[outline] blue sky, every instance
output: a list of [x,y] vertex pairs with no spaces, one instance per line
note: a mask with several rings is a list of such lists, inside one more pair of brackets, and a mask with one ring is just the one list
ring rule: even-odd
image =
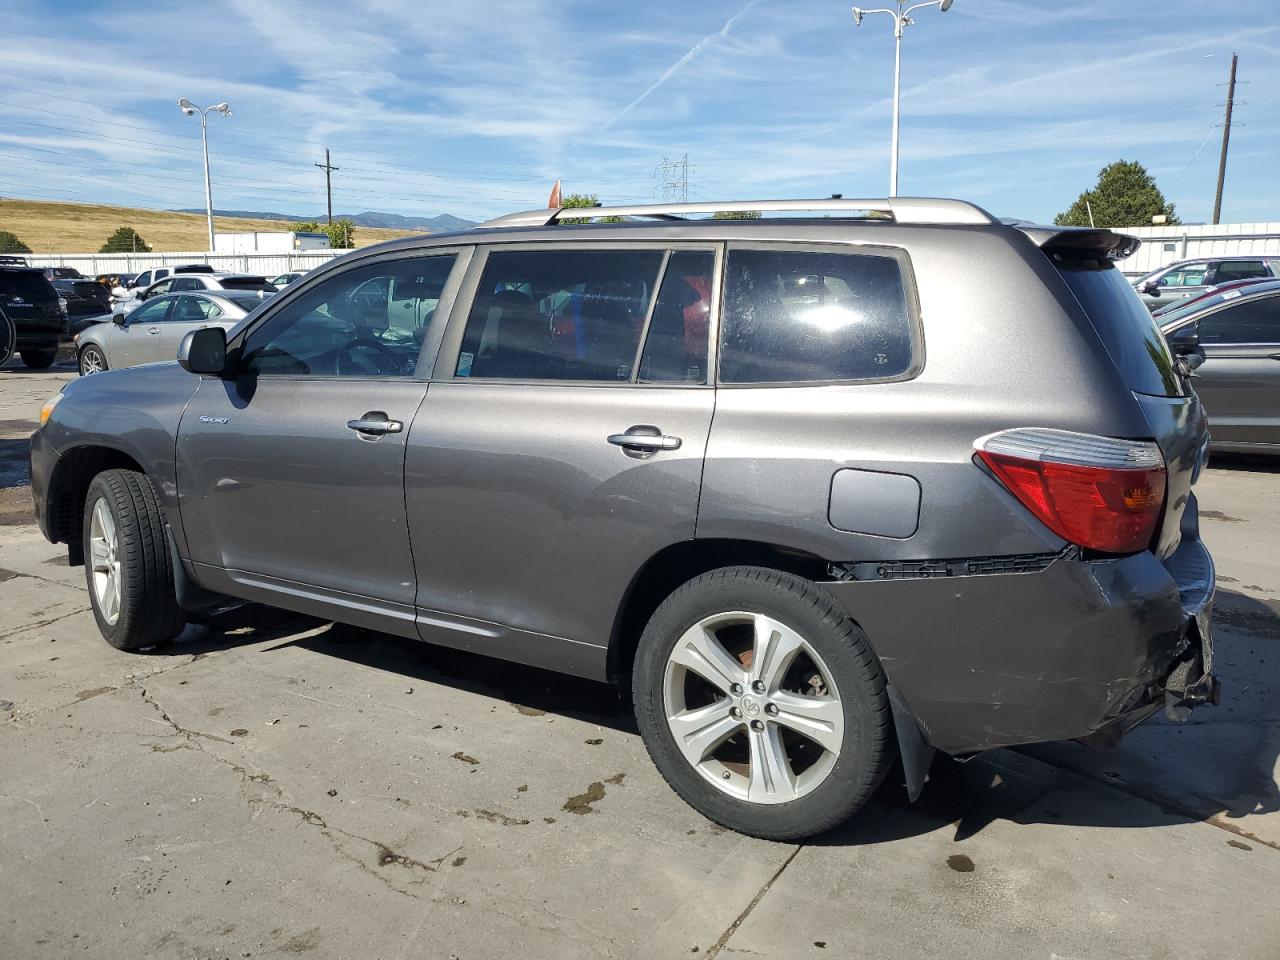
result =
[[[314,215],[324,208],[323,175],[312,164],[333,151],[335,209],[481,217],[545,204],[552,182],[615,202],[644,202],[662,194],[656,171],[662,158],[688,155],[690,199],[886,194],[893,47],[889,17],[868,17],[859,29],[840,0],[649,0],[642,4],[561,0],[209,0],[205,2],[0,0],[5,55],[0,60],[0,195],[172,208],[203,206],[198,124],[174,105],[182,95],[202,105],[229,100],[235,116],[209,118],[215,206]],[[1241,54],[1239,90],[1223,220],[1280,220],[1276,167],[1280,154],[1280,4],[1271,0],[957,0],[950,11],[921,10],[904,43],[901,194],[971,198],[999,215],[1049,219],[1092,183],[1100,166],[1120,157],[1145,163],[1185,220],[1204,221],[1211,215],[1226,77],[1232,50]]]

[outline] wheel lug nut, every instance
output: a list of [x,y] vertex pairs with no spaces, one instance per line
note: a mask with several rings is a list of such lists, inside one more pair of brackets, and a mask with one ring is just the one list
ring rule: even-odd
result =
[[724,771],[722,774],[722,778],[725,780],[729,780],[731,775],[729,771]]
[[741,695],[744,691],[742,684],[738,683],[733,683],[730,688],[732,693],[735,695]]
[[765,709],[768,714],[772,715],[776,715],[778,712],[778,708],[775,704],[769,703],[771,704],[767,704]]
[[752,683],[752,690],[757,693],[764,693],[766,688],[764,681],[757,680]]
[[765,724],[759,719],[751,721],[751,726],[753,730],[760,731],[764,730]]
[[737,706],[732,707],[730,712],[732,717],[735,719],[741,719],[742,715],[741,711]]

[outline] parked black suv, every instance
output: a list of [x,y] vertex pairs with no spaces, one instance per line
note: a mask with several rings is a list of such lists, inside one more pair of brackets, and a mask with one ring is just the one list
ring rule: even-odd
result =
[[65,300],[68,332],[73,335],[82,331],[88,324],[89,320],[106,316],[112,313],[112,305],[110,293],[105,286],[93,280],[83,279],[55,279],[51,283],[59,295]]
[[20,354],[25,365],[31,368],[40,369],[49,367],[55,359],[60,339],[66,331],[66,321],[59,303],[59,295],[39,268],[0,266],[0,309],[13,325],[16,342],[14,351]]

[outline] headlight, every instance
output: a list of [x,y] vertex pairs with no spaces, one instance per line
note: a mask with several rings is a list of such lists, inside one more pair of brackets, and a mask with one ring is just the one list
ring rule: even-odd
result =
[[47,422],[56,406],[63,396],[59,393],[47,400],[40,410],[39,421],[40,426],[44,426]]

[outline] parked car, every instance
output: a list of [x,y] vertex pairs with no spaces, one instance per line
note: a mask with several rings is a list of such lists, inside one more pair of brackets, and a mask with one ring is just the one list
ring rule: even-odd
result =
[[1280,281],[1272,280],[1221,291],[1157,318],[1174,352],[1195,359],[1194,386],[1208,414],[1213,450],[1250,453],[1280,453],[1280,361]]
[[1178,300],[1171,301],[1153,311],[1152,315],[1158,323],[1163,323],[1162,318],[1176,311],[1181,311],[1193,304],[1199,303],[1215,296],[1227,290],[1250,286],[1255,284],[1271,282],[1272,278],[1264,277],[1231,281],[1205,288],[1201,293]]
[[233,290],[243,292],[253,292],[264,296],[278,292],[277,288],[263,276],[247,274],[198,273],[192,274],[174,275],[156,282],[139,292],[137,296],[138,302],[144,302],[154,297],[174,292],[208,290]]
[[[644,743],[666,780],[694,808],[727,827],[771,839],[799,839],[837,824],[865,804],[899,757],[910,797],[919,795],[934,751],[957,755],[1037,741],[1117,734],[1162,708],[1175,720],[1219,691],[1209,667],[1213,563],[1200,537],[1194,485],[1208,446],[1203,410],[1142,302],[1114,264],[1139,242],[1107,230],[1005,224],[963,201],[895,198],[546,210],[504,217],[466,233],[398,240],[320,266],[231,329],[195,329],[178,344],[178,361],[79,379],[46,405],[31,445],[32,487],[42,531],[85,568],[94,615],[104,639],[122,650],[148,647],[176,636],[188,611],[238,598],[629,686]],[[793,214],[749,220],[685,219],[725,209]],[[583,215],[658,221],[576,225]]]
[[84,279],[83,276],[76,268],[64,266],[49,266],[42,268],[44,276],[51,281],[60,280],[71,280]]
[[14,327],[15,341],[14,348],[28,368],[41,369],[51,366],[56,357],[60,338],[66,330],[66,318],[60,305],[58,293],[38,268],[0,265],[0,308]]
[[305,271],[290,271],[279,275],[271,280],[272,284],[281,289],[298,280],[307,274]]
[[65,306],[64,312],[67,318],[67,333],[73,335],[78,333],[92,322],[109,319],[112,312],[112,301],[108,290],[97,282],[85,279],[75,280],[58,279],[51,282]]
[[1134,282],[1135,287],[1151,311],[1175,301],[1202,293],[1208,288],[1232,281],[1256,278],[1280,278],[1280,258],[1271,256],[1243,255],[1211,257],[1180,261],[1160,268]]
[[20,256],[8,255],[0,255],[0,266],[29,266],[28,261],[24,258]]
[[163,295],[152,299],[128,314],[116,314],[109,323],[97,323],[83,330],[76,339],[78,367],[82,376],[120,367],[175,359],[181,338],[191,330],[211,325],[217,325],[229,329],[263,302],[256,294],[230,291],[215,293],[211,291]]
[[119,299],[135,298],[138,291],[145,289],[160,280],[178,273],[211,273],[215,272],[213,267],[207,264],[186,264],[167,267],[159,267],[144,271],[134,276],[125,283],[112,290],[113,295]]

